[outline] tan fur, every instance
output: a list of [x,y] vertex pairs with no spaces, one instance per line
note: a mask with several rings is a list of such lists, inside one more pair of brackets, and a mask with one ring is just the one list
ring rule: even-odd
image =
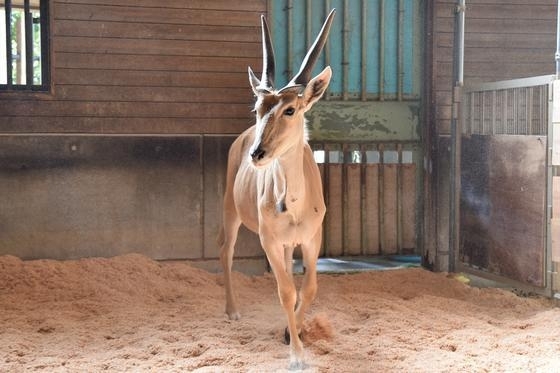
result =
[[[221,256],[225,277],[226,301],[226,312],[232,320],[240,317],[232,286],[231,269],[234,247],[240,223],[259,235],[261,243],[277,281],[279,297],[287,315],[293,366],[300,366],[303,361],[303,345],[298,335],[301,331],[305,312],[314,298],[317,290],[316,275],[316,264],[321,244],[322,231],[321,227],[326,208],[324,203],[321,176],[306,138],[305,122],[303,115],[323,93],[331,75],[330,67],[326,69],[310,82],[302,94],[271,92],[258,97],[256,107],[257,124],[242,133],[231,146],[228,159],[226,192],[224,197],[223,228],[221,235]],[[292,254],[296,245],[301,245],[304,265],[306,270],[298,299],[292,275]],[[261,160],[252,159],[249,154],[258,146],[264,147],[267,155]],[[285,195],[286,212],[280,212],[277,208],[279,195]],[[296,112],[289,117],[283,113],[291,106]]]
[[[290,368],[299,369],[305,367],[303,359],[303,345],[299,335],[302,330],[304,314],[315,297],[317,288],[316,264],[321,244],[322,226],[325,210],[320,172],[307,141],[307,133],[304,115],[324,93],[331,79],[331,70],[329,66],[311,80],[311,71],[325,43],[335,13],[334,8],[329,14],[315,41],[307,53],[300,69],[288,85],[279,90],[274,90],[274,54],[269,30],[265,17],[261,15],[263,51],[263,67],[262,76],[259,80],[249,67],[248,72],[250,85],[256,97],[255,109],[256,124],[240,135],[231,146],[228,159],[226,192],[224,196],[223,225],[218,241],[221,245],[221,256],[226,294],[226,312],[230,319],[238,319],[240,316],[232,286],[231,270],[235,244],[241,223],[259,235],[260,241],[276,279],[279,297],[287,317],[290,342]],[[292,274],[294,247],[301,246],[305,271],[301,288],[298,296]]]

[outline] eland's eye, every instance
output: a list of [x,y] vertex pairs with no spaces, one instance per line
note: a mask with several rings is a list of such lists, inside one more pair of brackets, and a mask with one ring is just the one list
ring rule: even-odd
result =
[[295,112],[295,109],[292,107],[287,108],[284,112],[284,115],[288,116],[292,116]]

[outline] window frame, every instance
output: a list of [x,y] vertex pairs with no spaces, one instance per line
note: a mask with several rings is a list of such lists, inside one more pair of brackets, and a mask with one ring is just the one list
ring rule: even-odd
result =
[[33,84],[33,55],[32,34],[33,20],[31,14],[30,0],[24,0],[23,10],[25,22],[26,74],[25,84],[15,84],[13,81],[12,70],[13,72],[12,60],[11,35],[11,14],[13,9],[12,0],[4,0],[5,15],[6,59],[6,83],[0,84],[0,94],[6,92],[51,92],[51,72],[50,24],[49,0],[39,0],[40,21],[41,69],[41,84]]

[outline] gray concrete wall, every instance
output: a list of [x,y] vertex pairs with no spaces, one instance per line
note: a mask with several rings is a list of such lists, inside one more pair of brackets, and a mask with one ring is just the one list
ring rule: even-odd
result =
[[[25,259],[44,258],[64,259],[97,256],[111,256],[129,252],[138,252],[156,259],[213,259],[218,257],[216,238],[221,221],[221,204],[225,181],[225,169],[228,149],[234,138],[229,136],[132,137],[82,136],[0,136],[0,255],[11,254]],[[256,234],[242,232],[236,255],[243,257],[263,257]]]

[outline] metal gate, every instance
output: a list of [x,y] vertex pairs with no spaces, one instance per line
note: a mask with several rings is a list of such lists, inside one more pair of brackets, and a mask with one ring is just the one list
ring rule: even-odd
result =
[[457,266],[459,270],[472,271],[540,288],[547,287],[546,270],[550,262],[547,258],[549,238],[547,227],[550,216],[548,210],[551,173],[547,148],[551,124],[553,75],[533,78],[474,85],[464,88],[462,100],[462,126],[460,142],[460,195],[459,232]]

